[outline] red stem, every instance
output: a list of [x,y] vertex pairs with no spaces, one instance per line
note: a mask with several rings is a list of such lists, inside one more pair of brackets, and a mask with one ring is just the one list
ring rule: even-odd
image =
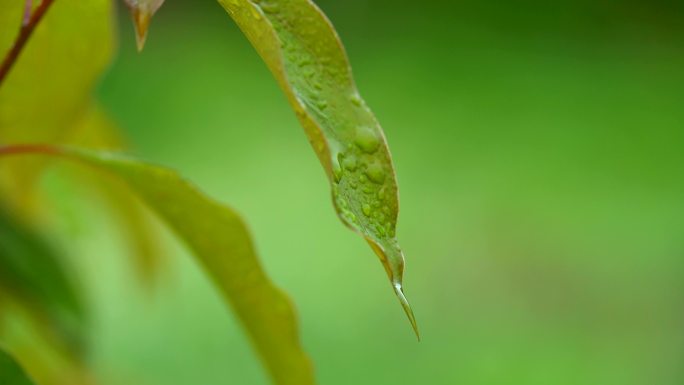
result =
[[16,145],[0,146],[0,156],[6,155],[37,154],[60,155],[64,153],[60,148],[47,144],[18,144]]
[[13,45],[0,66],[0,86],[18,58],[22,50],[35,28],[49,8],[54,0],[42,0],[41,4],[36,9],[28,20],[27,22],[23,22],[18,35]]

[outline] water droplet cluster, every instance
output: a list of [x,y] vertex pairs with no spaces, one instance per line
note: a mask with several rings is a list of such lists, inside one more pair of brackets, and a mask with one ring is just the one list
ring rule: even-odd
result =
[[[349,130],[352,134],[346,145],[332,145],[334,184],[334,195],[342,216],[352,225],[365,232],[380,238],[387,237],[394,237],[394,218],[391,213],[395,212],[396,202],[389,198],[395,195],[393,180],[387,176],[392,172],[387,153],[383,150],[381,133],[375,126],[360,125]],[[357,108],[364,108],[363,100],[355,93],[350,98],[351,104]]]

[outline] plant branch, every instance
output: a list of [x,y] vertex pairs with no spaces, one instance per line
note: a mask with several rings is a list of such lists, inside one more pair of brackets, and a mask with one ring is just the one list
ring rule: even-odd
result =
[[15,145],[0,146],[0,156],[8,155],[35,154],[46,154],[59,155],[64,152],[58,147],[47,144],[17,144]]
[[41,4],[36,9],[27,21],[23,20],[21,26],[19,33],[13,45],[0,66],[0,87],[4,80],[16,61],[35,28],[43,17],[54,0],[42,0]]

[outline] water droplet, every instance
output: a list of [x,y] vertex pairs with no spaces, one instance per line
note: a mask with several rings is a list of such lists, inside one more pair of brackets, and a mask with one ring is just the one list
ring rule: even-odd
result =
[[341,209],[343,209],[343,210],[348,208],[348,204],[346,200],[347,199],[341,198],[338,199],[338,204]]
[[358,94],[354,93],[350,98],[350,100],[355,106],[360,107],[362,104],[362,100],[360,96]]
[[383,187],[378,191],[377,195],[378,199],[383,200],[385,199],[385,188]]
[[386,222],[385,225],[386,230],[388,234],[392,237],[396,236],[395,235],[395,230],[391,223],[390,222]]
[[369,204],[365,203],[362,206],[362,211],[366,216],[370,216],[371,212],[371,206]]
[[365,173],[371,181],[379,184],[384,182],[385,178],[385,173],[383,168],[381,164],[377,163],[371,163],[367,168]]
[[356,157],[352,154],[348,154],[350,155],[345,156],[342,161],[342,166],[346,169],[350,171],[352,171],[356,170],[358,163]]
[[379,138],[375,131],[371,128],[366,126],[359,126],[356,131],[355,144],[362,150],[367,153],[372,153],[376,151],[380,144]]
[[324,110],[326,109],[328,105],[327,101],[323,100],[318,100],[316,104],[317,105],[319,109]]
[[338,162],[333,162],[332,166],[333,176],[334,176],[335,182],[339,182],[341,180],[342,174],[342,169],[339,164]]

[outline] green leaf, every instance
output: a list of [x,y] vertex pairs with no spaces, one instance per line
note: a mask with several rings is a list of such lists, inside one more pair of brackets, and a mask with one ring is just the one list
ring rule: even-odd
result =
[[47,327],[58,341],[63,344],[72,352],[78,354],[84,351],[84,336],[86,317],[83,303],[71,275],[64,262],[41,236],[16,218],[4,207],[0,205],[0,291],[25,308]]
[[[91,188],[98,199],[102,200],[119,224],[125,240],[130,251],[131,261],[142,283],[146,285],[146,289],[151,289],[156,280],[161,274],[166,261],[162,246],[157,233],[157,226],[150,214],[129,190],[126,186],[99,173],[79,168],[71,170],[69,176],[77,178],[78,182]],[[64,142],[71,146],[110,151],[122,151],[128,146],[123,134],[118,127],[97,104],[93,104],[77,123],[67,133]]]
[[0,348],[0,384],[7,385],[32,385],[34,384],[16,361],[6,352]]
[[[113,55],[114,28],[111,0],[64,1],[56,0],[35,29],[14,66],[0,86],[0,143],[5,144],[28,142],[59,142],[63,137],[65,130],[72,126],[91,103],[91,93],[100,75],[106,68]],[[13,165],[8,160],[0,169],[0,188],[13,203],[27,205],[28,196],[27,192],[44,164],[40,160],[34,159],[29,162]],[[25,0],[0,0],[0,55],[4,56],[12,45],[18,33],[24,10]]]
[[173,171],[118,155],[71,148],[43,145],[0,147],[0,155],[16,153],[38,153],[61,156],[82,161],[113,173],[127,183],[130,187],[189,247],[219,288],[223,296],[230,304],[250,336],[255,347],[276,384],[283,385],[309,385],[314,383],[312,366],[300,343],[295,315],[292,304],[286,295],[273,285],[262,268],[257,256],[248,231],[243,221],[233,210],[214,201],[204,195]]
[[338,36],[329,21],[311,0],[218,0],[236,22],[264,60],[285,93],[327,174],[332,186],[334,205],[341,220],[350,228],[365,237],[382,262],[394,290],[415,331],[418,335],[415,319],[403,292],[404,257],[395,235],[398,207],[397,183],[389,150],[381,127],[355,86],[348,60]]

